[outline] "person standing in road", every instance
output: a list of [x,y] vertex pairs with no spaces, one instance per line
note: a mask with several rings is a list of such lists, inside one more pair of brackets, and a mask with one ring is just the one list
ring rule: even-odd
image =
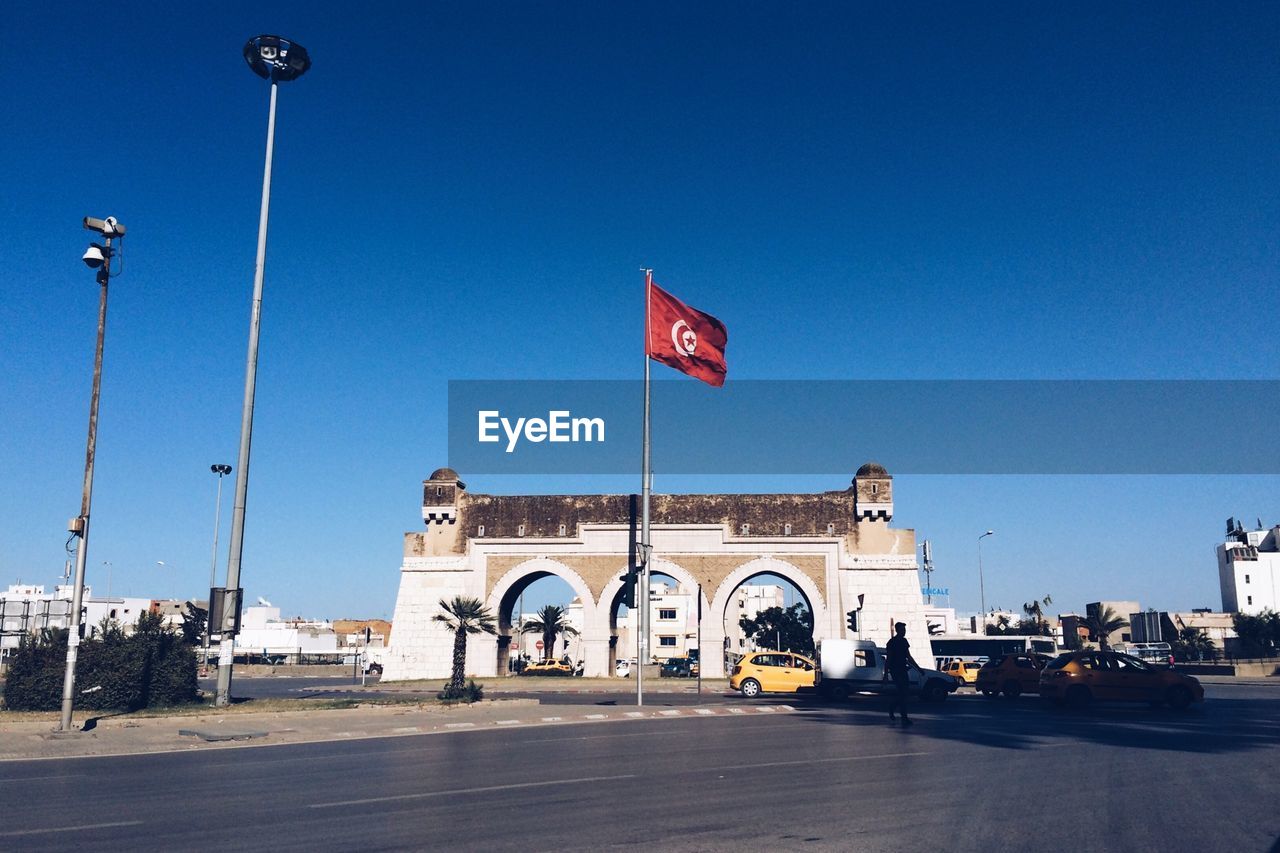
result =
[[912,667],[923,676],[923,670],[911,656],[909,648],[909,642],[906,638],[906,623],[898,622],[895,626],[895,635],[886,644],[886,660],[882,684],[892,678],[895,690],[890,694],[889,717],[891,721],[896,720],[895,710],[900,710],[903,728],[912,725],[908,712],[908,697],[910,686],[909,671]]

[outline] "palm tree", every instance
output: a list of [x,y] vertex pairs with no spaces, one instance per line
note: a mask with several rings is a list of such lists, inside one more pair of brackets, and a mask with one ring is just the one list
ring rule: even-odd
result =
[[557,636],[563,634],[566,638],[575,636],[579,633],[566,619],[564,609],[555,605],[545,605],[534,618],[524,621],[520,629],[522,633],[541,633],[544,645],[543,650],[545,660],[551,660],[554,656],[554,647]]
[[467,635],[483,633],[497,634],[493,616],[479,599],[460,596],[455,596],[451,601],[441,600],[439,604],[443,612],[435,615],[432,620],[442,624],[454,632],[452,672],[448,690],[461,690],[464,679]]
[[1203,629],[1195,627],[1183,627],[1178,632],[1177,636],[1172,645],[1175,655],[1185,660],[1201,660],[1213,658],[1216,648],[1208,635]]
[[1096,638],[1102,650],[1109,649],[1109,635],[1113,632],[1129,626],[1129,621],[1122,617],[1118,616],[1110,606],[1101,605],[1090,613],[1083,622],[1092,638]]
[[1046,595],[1043,599],[1030,602],[1022,605],[1026,618],[1020,621],[1019,629],[1028,634],[1048,636],[1051,632],[1048,623],[1044,616],[1044,608],[1052,604],[1052,599],[1050,595]]

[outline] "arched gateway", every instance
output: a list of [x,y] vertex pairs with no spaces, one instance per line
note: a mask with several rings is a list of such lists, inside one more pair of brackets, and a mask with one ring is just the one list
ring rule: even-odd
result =
[[[484,600],[499,622],[499,635],[473,635],[468,650],[468,674],[490,676],[505,672],[511,606],[520,590],[538,578],[554,574],[570,585],[582,607],[581,655],[587,676],[611,675],[614,658],[635,653],[618,649],[617,608],[623,575],[633,560],[638,532],[638,498],[633,495],[483,495],[469,493],[455,471],[442,467],[424,482],[423,515],[426,531],[407,533],[391,645],[385,657],[384,680],[448,677],[451,668],[452,634],[431,619],[439,610],[439,601],[461,594]],[[862,636],[882,643],[890,637],[893,621],[905,621],[914,647],[928,650],[928,639],[917,569],[914,531],[893,529],[892,477],[879,464],[864,464],[846,490],[807,494],[652,495],[653,570],[668,575],[690,594],[701,586],[703,675],[723,677],[722,647],[731,599],[738,586],[763,573],[791,580],[809,602],[813,612],[815,641],[846,636],[845,615],[863,595]]]

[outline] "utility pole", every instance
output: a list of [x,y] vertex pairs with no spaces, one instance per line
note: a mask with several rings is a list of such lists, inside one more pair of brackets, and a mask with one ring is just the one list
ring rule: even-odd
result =
[[96,448],[97,428],[110,272],[110,261],[113,255],[113,238],[123,238],[126,230],[113,216],[104,220],[85,216],[83,223],[86,229],[95,231],[105,237],[105,244],[92,243],[81,260],[90,268],[97,270],[95,278],[100,287],[100,298],[95,356],[93,374],[81,511],[68,525],[69,531],[79,538],[76,557],[74,586],[61,707],[61,714],[57,732],[67,732],[71,727],[77,658],[82,628],[82,604],[85,581],[91,501]]

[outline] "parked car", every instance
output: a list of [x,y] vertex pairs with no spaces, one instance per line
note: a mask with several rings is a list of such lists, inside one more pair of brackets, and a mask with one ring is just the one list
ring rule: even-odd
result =
[[518,673],[522,676],[571,676],[574,672],[574,666],[557,660],[543,660],[532,662]]
[[630,661],[626,660],[618,660],[615,664],[615,675],[618,677],[630,677],[632,669]]
[[1204,699],[1204,691],[1198,679],[1169,668],[1153,666],[1132,656],[1109,651],[1082,651],[1063,654],[1048,663],[1040,675],[1039,687],[1042,696],[1052,701],[1082,708],[1093,701],[1118,701],[1145,702],[1155,705],[1165,704],[1180,710]]
[[729,683],[730,689],[739,690],[746,698],[753,698],[763,692],[796,692],[800,690],[814,688],[816,669],[814,662],[805,656],[786,652],[763,651],[751,653],[742,658],[733,668]]
[[941,671],[952,676],[964,684],[973,684],[979,671],[984,664],[976,661],[960,660],[953,660],[941,669]]
[[699,672],[699,665],[697,661],[686,657],[670,658],[661,668],[659,673],[661,677],[697,677]]

